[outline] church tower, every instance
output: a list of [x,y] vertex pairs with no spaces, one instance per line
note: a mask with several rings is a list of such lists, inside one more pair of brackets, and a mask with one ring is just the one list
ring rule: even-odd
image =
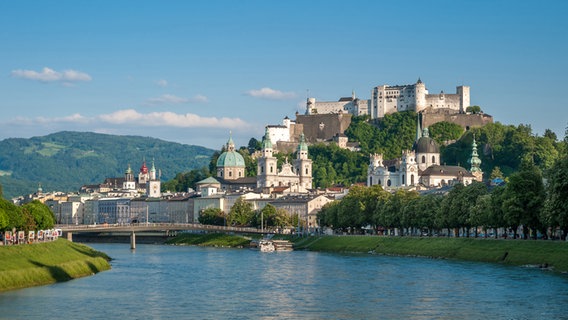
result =
[[477,145],[475,140],[475,136],[473,136],[472,149],[471,157],[468,161],[471,166],[470,171],[475,177],[476,181],[477,181],[481,182],[483,177],[483,173],[480,167],[481,163],[481,160],[478,155],[477,149]]
[[149,179],[149,173],[147,165],[146,167],[146,162],[144,158],[142,166],[141,165],[139,174],[138,179],[138,183],[141,184],[145,184]]
[[268,127],[266,127],[265,134],[263,138],[262,145],[262,155],[257,161],[257,187],[260,188],[270,187],[275,185],[275,179],[278,174],[277,167],[277,159],[273,155],[273,146],[270,137]]
[[298,146],[297,153],[297,158],[294,165],[296,173],[299,177],[299,185],[307,189],[312,189],[312,160],[308,158],[308,147],[305,141],[305,137],[303,133],[300,136],[300,142]]
[[160,177],[156,175],[156,170],[155,165],[153,160],[149,175],[149,179],[146,184],[146,193],[148,197],[153,198],[157,198],[161,197],[161,184]]
[[135,190],[136,188],[136,186],[133,172],[129,164],[127,169],[125,172],[125,179],[123,183],[123,190]]

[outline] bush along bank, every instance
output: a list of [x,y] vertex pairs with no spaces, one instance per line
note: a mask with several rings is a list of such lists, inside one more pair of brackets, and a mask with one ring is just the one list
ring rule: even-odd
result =
[[14,246],[0,246],[0,291],[4,291],[48,284],[64,281],[91,275],[110,269],[110,257],[85,245],[71,242],[64,239],[60,239],[51,242]]
[[299,238],[295,240],[294,249],[299,250],[303,249],[314,251],[364,253],[392,255],[413,256],[454,259],[483,262],[499,263],[518,266],[528,266],[545,268],[564,273],[568,273],[568,243],[556,241],[496,240],[492,239],[454,238],[422,238],[400,237],[354,236],[324,236],[318,237]]

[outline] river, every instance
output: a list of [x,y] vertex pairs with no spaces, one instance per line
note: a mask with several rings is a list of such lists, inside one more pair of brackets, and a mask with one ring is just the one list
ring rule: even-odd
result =
[[485,319],[568,319],[568,277],[541,270],[489,264],[434,259],[347,254],[333,254],[302,251],[267,253],[243,249],[148,245],[138,244],[136,251],[131,251],[128,244],[88,244],[94,248],[107,253],[113,258],[111,270],[89,277],[51,285],[7,292],[0,294],[0,319],[277,319]]

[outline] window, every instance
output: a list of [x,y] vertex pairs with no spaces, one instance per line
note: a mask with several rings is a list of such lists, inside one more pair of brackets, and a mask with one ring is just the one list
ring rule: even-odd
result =
[[389,178],[387,181],[387,186],[391,187],[389,186],[391,186],[391,181]]
[[425,163],[426,161],[426,159],[424,155],[422,157],[422,163]]
[[432,163],[435,164],[436,162],[435,156],[432,156]]

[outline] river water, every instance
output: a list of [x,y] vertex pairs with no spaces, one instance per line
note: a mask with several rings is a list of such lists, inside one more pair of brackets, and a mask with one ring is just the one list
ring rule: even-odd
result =
[[0,319],[266,319],[486,319],[568,319],[568,277],[536,269],[436,259],[319,253],[302,251],[266,253],[244,249],[236,249],[151,245],[138,245],[136,251],[131,251],[128,244],[90,244],[95,249],[108,253],[113,259],[111,270],[89,277],[51,285],[7,292],[0,294]]

